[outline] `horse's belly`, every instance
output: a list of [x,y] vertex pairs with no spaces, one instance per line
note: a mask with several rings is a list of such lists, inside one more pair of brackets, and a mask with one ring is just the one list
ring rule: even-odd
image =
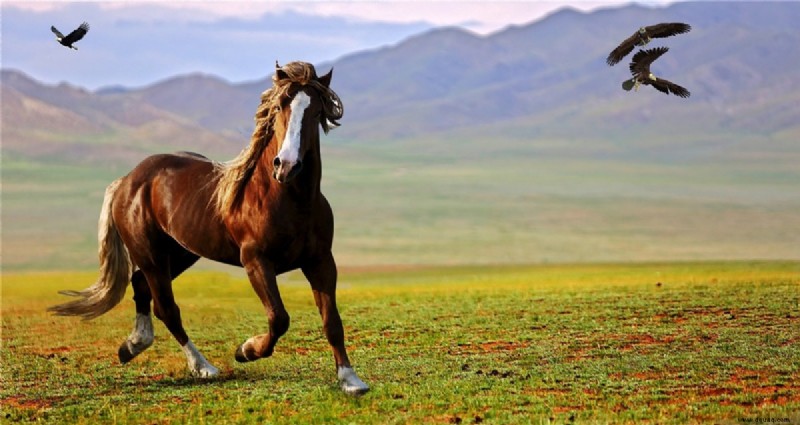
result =
[[165,229],[166,233],[187,250],[201,257],[228,264],[235,265],[240,265],[239,247],[228,237],[224,229],[212,223],[205,222],[195,222],[196,225],[186,227],[179,229]]

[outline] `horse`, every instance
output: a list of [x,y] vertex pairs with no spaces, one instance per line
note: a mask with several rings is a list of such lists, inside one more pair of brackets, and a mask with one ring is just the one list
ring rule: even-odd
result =
[[309,282],[322,320],[324,333],[333,351],[339,388],[347,394],[359,395],[370,389],[356,374],[346,352],[343,326],[336,304],[337,268],[332,252],[334,221],[331,207],[320,189],[321,176],[320,127],[327,134],[343,115],[343,104],[330,86],[332,70],[319,78],[312,64],[295,61],[275,68],[272,87],[263,92],[255,117],[256,125],[249,145],[234,159],[220,164],[196,153],[157,154],[146,158],[128,173],[110,184],[105,192],[98,224],[100,275],[95,283],[83,291],[60,291],[80,299],[48,308],[56,315],[93,319],[112,309],[123,300],[128,285],[132,286],[136,312],[134,329],[117,351],[120,362],[126,364],[153,344],[154,335],[150,309],[162,321],[183,349],[191,375],[200,378],[214,378],[220,373],[198,350],[183,328],[179,308],[174,299],[171,282],[201,257],[244,268],[251,285],[264,306],[268,320],[268,332],[248,338],[234,351],[237,362],[248,362],[271,356],[279,338],[287,332],[291,319],[281,299],[276,276],[299,268]]

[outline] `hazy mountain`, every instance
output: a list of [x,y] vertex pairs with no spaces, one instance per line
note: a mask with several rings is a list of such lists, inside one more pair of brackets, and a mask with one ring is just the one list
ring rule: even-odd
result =
[[[54,86],[41,84],[17,71],[3,70],[2,75],[2,119],[4,156],[79,162],[130,161],[145,154],[159,151],[194,150],[227,156],[241,148],[242,139],[206,129],[191,117],[172,113],[166,108],[158,107],[158,96],[152,104],[145,100],[148,91],[127,91],[111,94],[96,94],[64,83]],[[192,88],[186,94],[192,93],[197,88]]]
[[[188,118],[193,122],[213,131],[232,131],[239,130],[235,124],[252,116],[258,105],[259,98],[252,93],[241,89],[215,76],[199,74],[192,74],[169,79],[130,93],[129,96],[156,107]],[[248,125],[247,134],[252,130]]]
[[[684,134],[744,132],[770,135],[798,129],[796,120],[800,107],[796,68],[800,65],[799,34],[794,23],[800,18],[800,4],[794,3],[680,3],[661,10],[634,6],[585,14],[570,10],[561,11],[540,22],[483,37],[451,29],[435,30],[385,50],[346,57],[335,63],[338,79],[336,83],[347,108],[347,124],[342,133],[361,138],[441,138],[456,130],[463,138],[500,137],[509,134],[562,137],[595,138],[623,137],[643,132],[660,136],[665,131],[679,127]],[[645,86],[639,93],[623,93],[619,83],[628,78],[627,61],[610,68],[603,63],[609,51],[640,26],[663,21],[683,21],[694,25],[691,33],[652,42],[651,46],[667,45],[671,50],[653,65],[653,71],[692,90],[692,97],[688,100],[663,95]]]
[[[594,155],[702,158],[737,155],[798,156],[794,143],[800,130],[800,84],[796,75],[800,60],[800,34],[795,27],[800,17],[800,3],[725,3],[678,3],[664,9],[630,6],[587,13],[566,9],[533,23],[483,37],[454,27],[426,31],[390,47],[355,53],[317,67],[321,74],[334,67],[333,86],[345,103],[343,126],[331,134],[332,139],[352,143],[401,143],[428,153],[457,151],[459,155],[514,154],[521,150],[554,155]],[[64,84],[53,86],[40,84],[15,71],[2,72],[4,149],[23,156],[38,156],[48,144],[65,143],[73,148],[85,143],[135,151],[190,149],[224,156],[236,152],[247,141],[260,93],[270,85],[270,75],[259,81],[234,84],[212,75],[196,74],[177,76],[136,90],[116,87],[91,92]],[[640,26],[664,21],[682,21],[693,25],[691,33],[653,41],[650,46],[668,46],[671,50],[652,66],[654,73],[687,87],[693,95],[684,100],[643,86],[638,93],[621,91],[620,83],[629,77],[627,60],[611,68],[603,62],[608,52]]]

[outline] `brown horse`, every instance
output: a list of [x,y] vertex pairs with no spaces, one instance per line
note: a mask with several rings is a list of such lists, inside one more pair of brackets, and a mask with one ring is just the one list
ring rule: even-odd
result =
[[56,314],[94,318],[107,312],[122,300],[129,282],[133,288],[137,315],[134,330],[118,350],[120,362],[127,363],[151,345],[153,338],[150,302],[157,318],[161,319],[185,352],[191,374],[204,378],[215,377],[218,372],[195,347],[183,328],[179,309],[173,297],[172,281],[201,257],[245,268],[251,284],[267,311],[269,332],[248,339],[236,349],[236,361],[246,362],[270,356],[278,339],[288,330],[290,318],[283,304],[276,281],[276,275],[299,268],[309,281],[322,319],[325,335],[332,348],[340,387],[348,394],[361,394],[369,389],[352,368],[345,349],[343,327],[336,305],[337,268],[332,254],[333,218],[331,207],[321,192],[320,126],[327,133],[344,112],[339,98],[329,87],[332,71],[319,78],[313,66],[302,62],[293,62],[276,69],[273,87],[264,92],[256,116],[256,127],[249,146],[228,163],[215,163],[198,154],[188,153],[154,155],[144,160],[127,175],[113,182],[106,190],[98,226],[100,277],[95,284],[83,291],[62,291],[81,299],[49,308]]

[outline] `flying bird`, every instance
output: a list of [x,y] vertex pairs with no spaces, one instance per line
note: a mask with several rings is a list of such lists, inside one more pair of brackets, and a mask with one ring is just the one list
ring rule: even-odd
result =
[[633,50],[635,46],[644,46],[648,44],[652,38],[664,38],[675,35],[689,32],[692,29],[690,25],[682,23],[662,23],[643,27],[625,40],[609,54],[606,60],[607,64],[612,66],[619,62]]
[[73,44],[81,39],[85,36],[89,29],[89,23],[83,22],[79,27],[71,32],[66,36],[65,36],[57,29],[53,26],[51,26],[51,31],[56,35],[56,39],[61,45],[77,50],[77,47],[74,47]]
[[650,65],[658,58],[669,50],[667,47],[658,47],[648,50],[640,50],[634,55],[629,67],[633,78],[622,83],[622,87],[627,91],[633,89],[637,90],[641,84],[647,85],[651,85],[656,89],[666,94],[673,94],[683,98],[687,98],[691,95],[688,90],[681,86],[664,79],[655,76],[650,70]]

